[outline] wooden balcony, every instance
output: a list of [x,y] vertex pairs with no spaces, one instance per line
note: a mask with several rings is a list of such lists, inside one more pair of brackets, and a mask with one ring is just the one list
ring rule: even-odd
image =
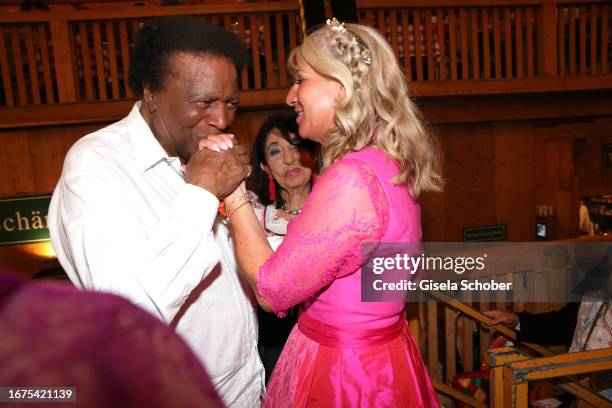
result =
[[[243,38],[250,51],[250,64],[240,74],[243,93],[240,106],[247,109],[282,105],[290,80],[286,68],[287,53],[301,41],[302,33],[298,1],[270,1],[272,2],[161,7],[156,6],[49,12],[27,12],[5,13],[0,18],[0,128],[112,120],[121,117],[134,99],[128,87],[129,55],[136,32],[143,23],[155,17],[165,15],[193,15],[229,29]],[[459,0],[399,1],[359,0],[358,5],[359,21],[377,28],[385,35],[395,51],[415,96],[428,97],[612,90],[610,16],[610,0]]]

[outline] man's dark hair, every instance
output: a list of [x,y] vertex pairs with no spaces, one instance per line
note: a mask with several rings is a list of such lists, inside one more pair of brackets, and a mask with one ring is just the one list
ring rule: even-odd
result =
[[142,97],[144,88],[147,87],[154,92],[160,91],[164,87],[166,79],[169,73],[171,59],[178,53],[183,52],[194,54],[205,54],[229,59],[234,65],[239,74],[246,59],[246,47],[239,37],[227,30],[192,17],[180,16],[170,16],[156,19],[144,25],[140,30],[130,57],[129,85],[134,94],[138,97]]

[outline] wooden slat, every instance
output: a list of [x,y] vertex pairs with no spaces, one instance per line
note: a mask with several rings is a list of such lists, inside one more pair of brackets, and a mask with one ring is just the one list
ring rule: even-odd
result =
[[473,79],[480,79],[480,60],[479,55],[480,51],[479,40],[479,32],[481,32],[478,22],[478,10],[473,8],[470,12],[470,16],[471,22],[470,26],[471,36],[471,49],[472,61]]
[[38,65],[36,61],[34,49],[33,37],[32,32],[32,25],[25,25],[24,28],[24,37],[28,59],[28,68],[30,80],[30,85],[33,104],[41,104],[40,89],[38,78]]
[[454,377],[456,373],[456,314],[448,305],[444,305],[445,321],[445,351],[446,355],[445,362],[446,380],[450,382]]
[[432,14],[430,10],[425,11],[425,34],[426,44],[427,62],[428,74],[427,79],[431,81],[435,79],[435,64],[434,60],[433,39],[433,32],[431,20],[432,20]]
[[270,25],[271,15],[263,15],[262,19],[264,30],[263,37],[264,35],[264,54],[266,69],[267,88],[271,88],[278,87],[278,81],[274,73],[274,65],[272,49],[271,40],[271,29]]
[[80,44],[81,56],[81,60],[83,71],[83,79],[85,87],[86,100],[90,101],[95,99],[92,83],[93,77],[91,63],[91,58],[89,46],[89,38],[88,34],[87,23],[79,23],[79,36],[78,43]]
[[385,11],[383,10],[377,10],[376,13],[377,21],[376,26],[380,34],[385,38],[386,38],[386,34],[385,32],[386,28],[385,15]]
[[439,340],[438,329],[438,323],[437,302],[427,302],[427,346],[429,370],[432,379],[437,380],[441,380],[441,373],[439,369],[439,359],[438,344]]
[[501,47],[501,37],[500,16],[499,9],[494,7],[493,14],[493,31],[494,53],[495,75],[495,79],[502,79],[502,70]]
[[19,36],[17,26],[10,26],[11,41],[11,45],[14,58],[14,67],[16,76],[19,102],[18,104],[23,105],[28,104],[28,96],[26,88],[25,79],[23,68],[24,67],[21,51],[21,44],[19,40]]
[[[241,78],[241,88],[244,90],[249,89],[248,67],[246,65],[242,67]],[[245,38],[245,17],[241,15],[237,17],[238,29],[238,34],[241,40]],[[291,29],[290,34],[291,36]]]
[[94,44],[95,56],[95,69],[97,78],[98,92],[98,98],[103,101],[107,99],[107,95],[105,82],[104,63],[102,40],[101,36],[100,27],[100,23],[94,22],[92,26]]
[[512,44],[512,28],[511,9],[507,7],[503,8],[504,28],[504,37],[505,59],[505,74],[504,79],[513,78]]
[[[489,328],[483,325],[480,325],[479,330],[479,340],[480,358],[482,359],[485,354],[485,350],[490,347],[491,341],[491,334]],[[489,303],[489,299],[488,292],[483,291],[479,293],[479,311],[484,312],[490,310]]]
[[106,35],[108,46],[108,60],[110,72],[111,85],[112,95],[111,99],[120,99],[119,85],[119,81],[117,65],[117,56],[113,22],[106,22]]
[[481,8],[482,32],[483,39],[482,41],[483,47],[483,59],[484,79],[487,80],[491,79],[491,59],[490,40],[489,19],[488,8]]
[[440,56],[439,69],[439,73],[440,79],[447,79],[446,59],[445,42],[445,26],[444,11],[440,9],[436,13],[436,21],[438,33],[438,43]]
[[3,89],[5,94],[5,98],[7,106],[14,106],[15,104],[13,93],[12,84],[9,66],[10,62],[9,60],[4,37],[5,31],[4,27],[0,27],[0,63],[1,61],[0,68],[2,73],[2,77]]
[[516,78],[523,78],[523,49],[522,26],[522,10],[518,6],[515,10],[515,48],[516,70]]
[[536,62],[536,57],[534,53],[534,11],[532,7],[528,7],[526,11],[526,34],[527,38],[526,45],[527,48],[526,53],[527,76],[532,79],[535,75],[535,71],[534,69]]
[[391,46],[397,57],[399,59],[400,56],[399,49],[398,34],[397,13],[394,9],[389,12],[390,27],[391,33],[390,32],[391,38]]
[[45,91],[46,100],[45,103],[49,104],[55,102],[55,98],[53,85],[52,72],[49,55],[49,47],[46,26],[45,24],[39,24],[38,29],[38,34],[40,49],[41,60],[43,72],[43,76]]
[[414,46],[416,69],[416,78],[418,82],[423,80],[422,41],[421,28],[421,15],[419,11],[415,10],[413,14],[413,30]]
[[127,29],[127,25],[126,21],[120,21],[119,24],[119,39],[121,51],[122,66],[122,70],[124,79],[124,93],[127,98],[133,97],[132,91],[129,86],[129,39]]
[[468,12],[464,9],[459,10],[460,16],[460,37],[461,41],[460,45],[461,53],[461,62],[462,80],[470,79],[469,74],[469,56],[468,52],[469,48],[468,33]]
[[455,12],[453,9],[449,9],[449,44],[450,62],[451,80],[458,80],[457,63],[457,41],[456,18]]
[[[463,370],[467,372],[469,371],[473,371],[474,367],[473,360],[474,360],[473,351],[473,334],[474,324],[472,320],[464,316],[463,321]],[[465,304],[471,307],[472,303],[469,299],[466,299]]]
[[600,17],[600,8],[593,4],[590,8],[590,62],[589,73],[592,75],[599,73],[597,57],[598,55],[597,43],[598,21]]
[[557,38],[558,46],[558,71],[560,76],[564,76],[566,73],[566,49],[565,26],[565,19],[562,13],[562,9],[560,9],[560,14],[558,18],[558,34]]
[[260,58],[259,53],[260,53],[259,49],[258,30],[259,24],[255,15],[250,15],[249,17],[250,37],[251,41],[250,43],[251,47],[252,61],[253,65],[254,85],[256,89],[262,89]]
[[366,11],[365,15],[366,19],[366,23],[364,24],[368,25],[372,27],[376,24],[373,23],[375,22],[374,15],[373,11],[370,9]]
[[584,76],[587,72],[586,59],[587,46],[586,31],[587,15],[587,11],[585,6],[580,6],[579,27],[579,73]]
[[601,35],[600,39],[601,49],[601,71],[603,75],[609,73],[609,60],[608,48],[610,43],[609,24],[609,8],[607,3],[602,6],[601,29]]
[[288,16],[289,24],[289,49],[292,50],[297,47],[297,43],[296,32],[297,29],[296,24],[296,18],[300,17],[296,15],[290,15]]
[[571,5],[568,11],[569,33],[569,71],[572,76],[576,74],[576,14],[577,9]]
[[410,42],[409,37],[409,29],[408,16],[409,10],[403,9],[401,12],[402,36],[403,36],[403,45],[404,63],[405,75],[408,80],[413,80],[411,57],[409,47]]
[[285,52],[284,35],[282,17],[280,14],[276,14],[275,17],[277,48],[278,60],[278,64],[280,83],[280,87],[285,87],[289,86],[287,79],[286,55]]

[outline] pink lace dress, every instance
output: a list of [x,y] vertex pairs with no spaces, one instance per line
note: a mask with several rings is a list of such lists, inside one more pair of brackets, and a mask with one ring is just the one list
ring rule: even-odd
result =
[[419,203],[412,199],[406,187],[393,185],[390,180],[398,174],[397,166],[378,149],[368,148],[359,152],[348,154],[325,171],[313,188],[300,215],[290,222],[285,240],[260,270],[257,283],[259,293],[279,313],[295,305],[301,304],[299,320],[291,333],[269,383],[263,407],[439,407],[436,395],[416,345],[401,315],[404,303],[361,303],[360,249],[363,242],[418,242],[421,238]]

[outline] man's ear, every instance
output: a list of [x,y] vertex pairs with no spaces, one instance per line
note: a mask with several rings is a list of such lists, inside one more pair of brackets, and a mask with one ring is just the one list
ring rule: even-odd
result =
[[266,164],[262,163],[260,163],[260,168],[266,173],[270,174],[269,168]]
[[143,92],[143,102],[147,111],[147,112],[152,113],[156,111],[157,109],[157,95],[151,91],[149,87],[144,87]]

